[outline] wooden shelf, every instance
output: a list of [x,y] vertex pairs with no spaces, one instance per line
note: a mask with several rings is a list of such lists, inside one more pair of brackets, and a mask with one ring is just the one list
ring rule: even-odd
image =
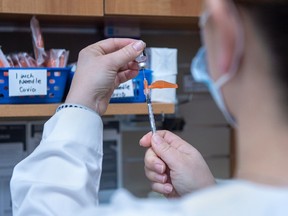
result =
[[[12,105],[0,105],[0,118],[30,118],[49,117],[53,115],[55,111],[59,104],[34,104],[16,105]],[[122,104],[110,104],[105,114],[103,115],[136,115],[147,114],[147,104],[145,103]],[[153,110],[155,114],[159,114],[163,113],[167,114],[171,114],[175,112],[175,105],[168,103],[153,103]]]

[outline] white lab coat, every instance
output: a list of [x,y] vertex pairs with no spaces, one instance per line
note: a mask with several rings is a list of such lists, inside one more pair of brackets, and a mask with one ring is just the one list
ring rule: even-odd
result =
[[14,170],[11,182],[11,191],[14,216],[42,216],[53,215],[70,216],[75,215],[88,216],[110,216],[146,216],[155,215],[159,216],[190,215],[236,216],[259,215],[275,216],[280,215],[288,215],[288,188],[275,188],[237,180],[228,183],[186,196],[181,199],[173,200],[159,199],[137,199],[124,190],[119,190],[113,197],[111,204],[98,206],[98,191],[100,179],[103,153],[102,144],[103,125],[100,117],[93,112],[76,108],[67,108],[56,113],[45,125],[42,141],[33,153],[17,165]]

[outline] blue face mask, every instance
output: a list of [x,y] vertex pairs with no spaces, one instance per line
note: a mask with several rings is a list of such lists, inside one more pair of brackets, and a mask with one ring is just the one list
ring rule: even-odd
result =
[[210,92],[215,102],[216,103],[226,119],[232,126],[236,127],[236,121],[235,119],[228,110],[226,106],[221,92],[221,88],[223,84],[230,80],[231,76],[229,76],[229,74],[222,76],[218,81],[214,83],[208,72],[208,67],[206,59],[206,51],[204,47],[202,47],[194,58],[191,65],[191,71],[193,78],[194,76],[195,81],[204,83],[207,85]]
[[[235,47],[235,51],[232,57],[232,61],[231,66],[227,72],[217,80],[214,82],[211,77],[209,71],[208,73],[208,68],[206,56],[206,50],[204,46],[199,50],[197,54],[192,61],[191,67],[191,71],[192,75],[197,82],[201,82],[205,83],[208,87],[211,94],[215,102],[223,114],[226,119],[233,127],[237,127],[237,123],[235,118],[233,116],[228,110],[223,98],[221,90],[222,86],[230,80],[236,73],[238,69],[240,62],[241,57],[243,53],[244,41],[243,26],[242,28],[240,17],[236,8],[232,2],[230,5],[230,11],[234,13],[235,22],[238,31],[236,35],[237,35]],[[201,30],[201,36],[203,40],[204,33],[203,30],[211,14],[207,11],[202,14],[199,21],[199,25]]]

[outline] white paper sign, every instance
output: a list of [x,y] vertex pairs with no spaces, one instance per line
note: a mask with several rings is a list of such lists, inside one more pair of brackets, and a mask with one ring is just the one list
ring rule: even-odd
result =
[[133,82],[132,80],[128,80],[128,81],[119,85],[117,89],[115,89],[112,95],[112,98],[116,98],[133,97],[134,95]]
[[10,69],[9,72],[9,97],[14,96],[23,96],[42,95],[47,95],[47,70],[43,69]]

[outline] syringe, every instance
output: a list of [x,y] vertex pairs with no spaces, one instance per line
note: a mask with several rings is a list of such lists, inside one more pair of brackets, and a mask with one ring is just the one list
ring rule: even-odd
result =
[[153,134],[156,133],[156,127],[154,115],[152,106],[151,101],[151,92],[149,88],[148,90],[148,84],[146,79],[144,79],[145,93],[146,97],[146,101],[148,108],[149,118],[151,130]]
[[146,102],[148,107],[148,111],[150,124],[151,130],[153,134],[156,132],[156,127],[154,115],[152,106],[151,101],[151,92],[149,88],[148,89],[148,84],[147,80],[145,76],[145,72],[147,57],[145,51],[145,50],[135,59],[137,63],[138,62],[139,69],[142,70],[143,75],[144,79],[144,93],[146,97]]

